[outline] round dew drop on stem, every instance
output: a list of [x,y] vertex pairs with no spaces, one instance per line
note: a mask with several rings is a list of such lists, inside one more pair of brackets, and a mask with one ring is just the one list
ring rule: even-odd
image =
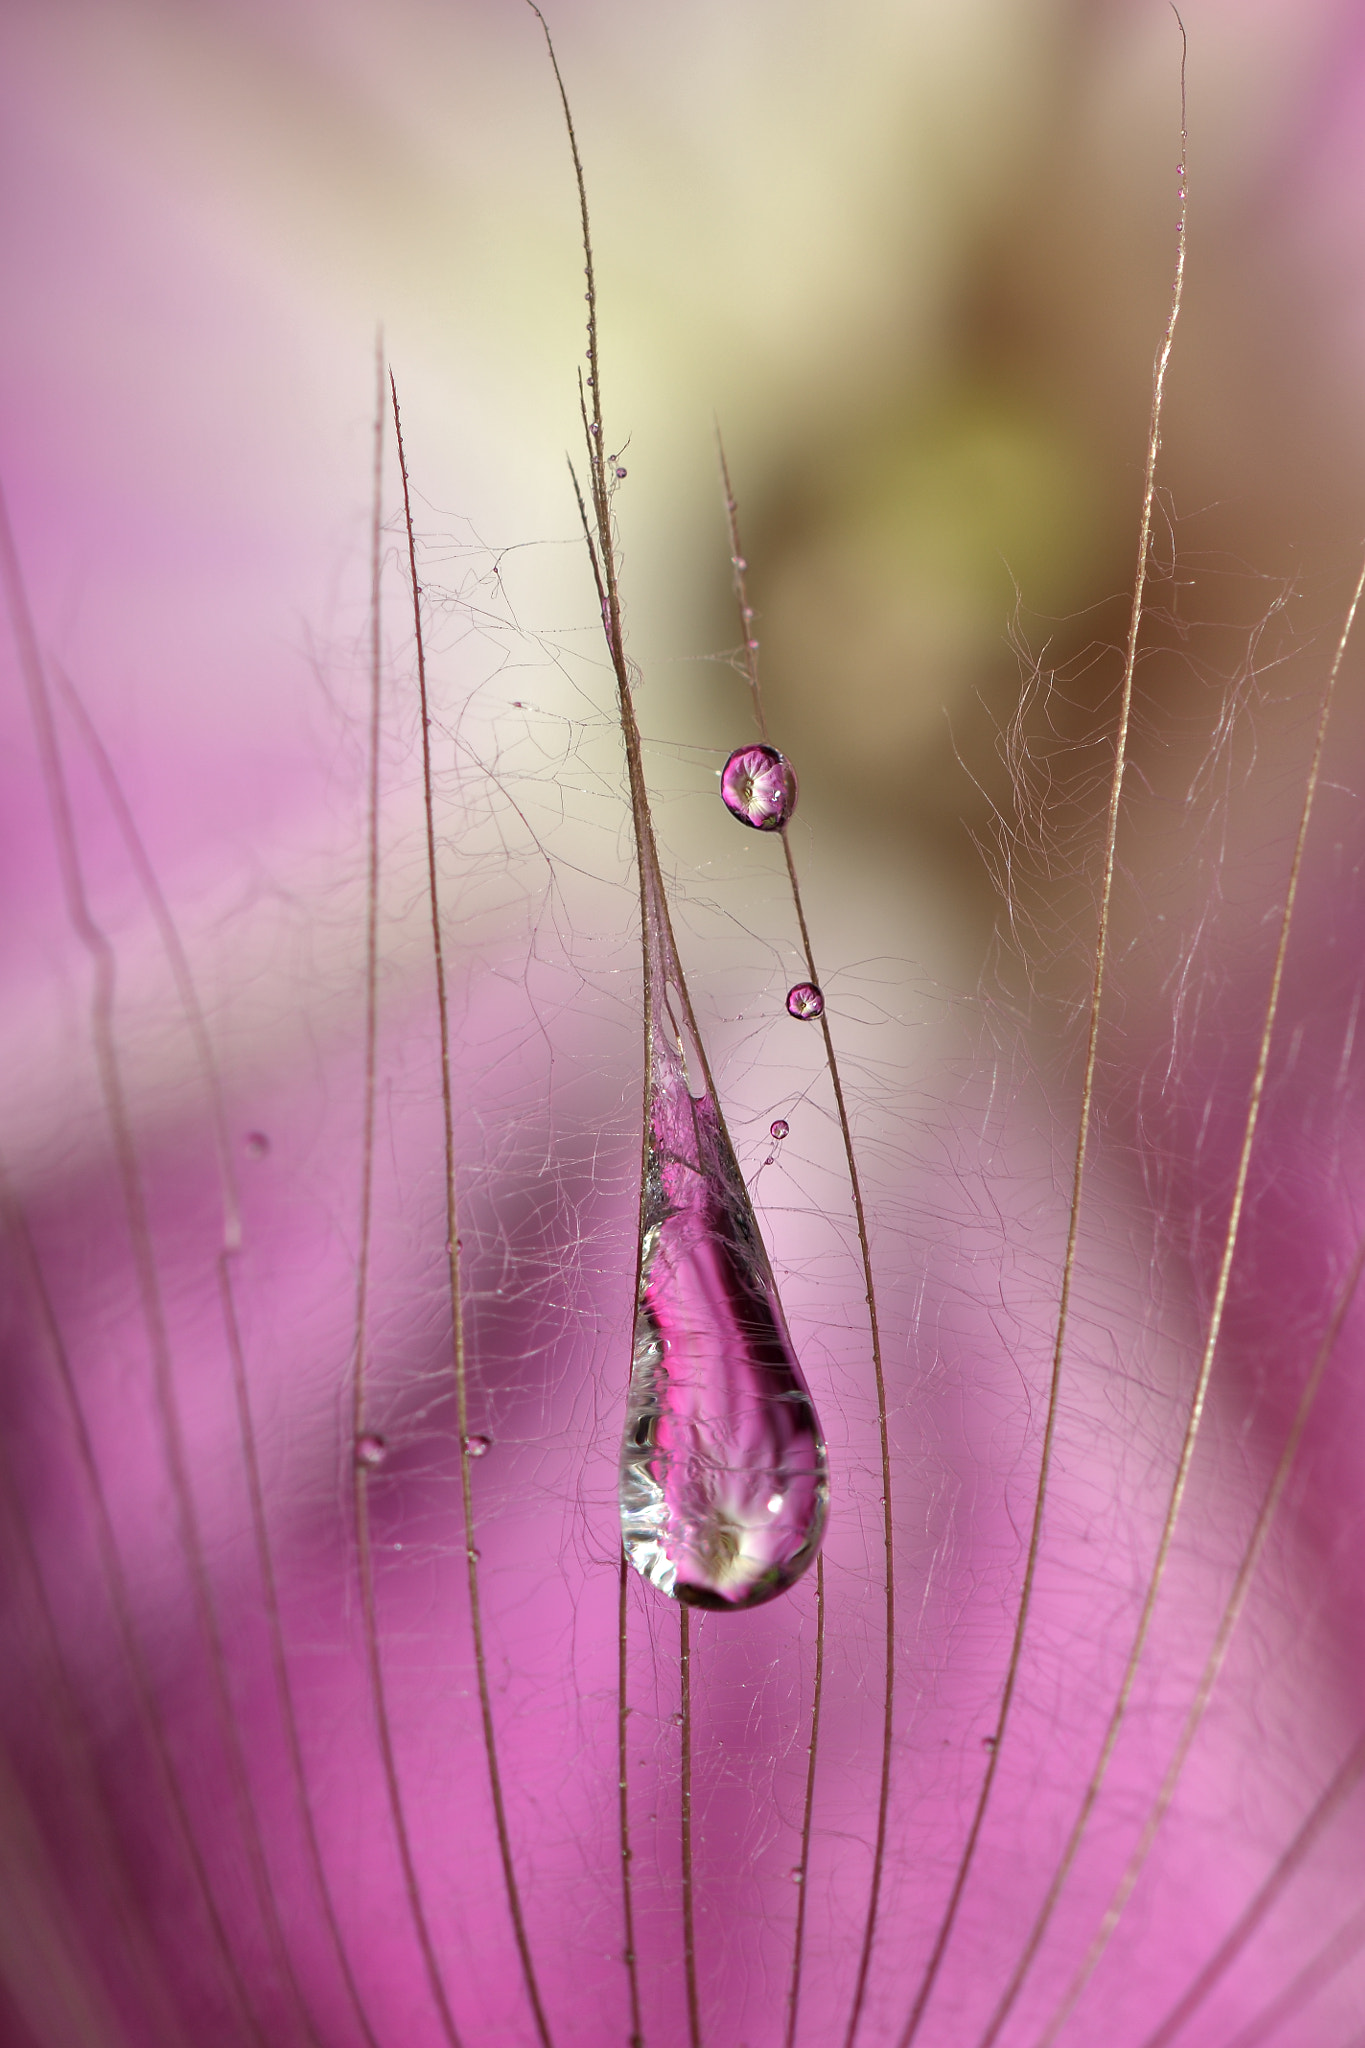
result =
[[388,1446],[383,1436],[375,1432],[366,1432],[356,1439],[354,1450],[355,1464],[362,1469],[373,1470],[380,1468],[387,1459]]
[[786,1119],[780,1118],[772,1122],[770,1126],[770,1135],[774,1141],[781,1141],[789,1135],[790,1126]]
[[760,831],[779,830],[787,824],[797,806],[798,786],[795,770],[783,754],[769,745],[756,743],[734,750],[721,773],[721,796],[728,810],[743,824]]
[[787,1011],[794,1018],[805,1021],[819,1018],[824,1014],[825,1002],[822,991],[813,983],[803,982],[795,985],[789,990],[786,1000]]
[[481,1458],[486,1455],[491,1447],[491,1440],[488,1436],[481,1434],[471,1434],[465,1438],[465,1448],[467,1456],[472,1459]]

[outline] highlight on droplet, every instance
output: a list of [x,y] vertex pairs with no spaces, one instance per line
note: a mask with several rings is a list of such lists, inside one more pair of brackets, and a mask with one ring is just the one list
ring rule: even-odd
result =
[[723,801],[732,815],[754,830],[769,831],[781,829],[793,815],[798,795],[798,781],[792,765],[778,749],[764,743],[755,743],[732,751],[722,771],[720,789]]
[[366,1470],[375,1470],[382,1467],[387,1457],[388,1447],[385,1438],[376,1432],[364,1432],[356,1438],[354,1448],[355,1465]]
[[828,1503],[827,1457],[817,1415],[794,1351],[749,1198],[712,1095],[691,1096],[672,1057],[657,1066],[649,1104],[640,1268],[631,1380],[621,1462],[620,1500],[625,1553],[634,1567],[666,1595],[699,1607],[730,1612],[759,1605],[790,1587],[815,1557],[823,1533]]
[[783,1118],[778,1118],[770,1124],[770,1135],[773,1140],[778,1141],[784,1140],[789,1134],[790,1127],[788,1121]]
[[822,991],[813,983],[803,982],[795,985],[789,990],[786,999],[786,1007],[789,1014],[799,1020],[819,1019],[824,1013],[825,1003]]

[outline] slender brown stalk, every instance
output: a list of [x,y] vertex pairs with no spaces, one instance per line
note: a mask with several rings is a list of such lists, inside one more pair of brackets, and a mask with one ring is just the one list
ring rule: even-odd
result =
[[1364,1730],[1246,1908],[1184,1993],[1153,2032],[1142,2043],[1140,2048],[1167,2048],[1243,1950],[1332,1821],[1365,1776],[1365,1734]]
[[[526,0],[541,25],[562,108],[578,194],[588,313],[586,327],[589,374],[585,385],[580,373],[579,397],[588,461],[591,518],[571,462],[570,469],[615,682],[627,772],[640,894],[644,1038],[641,1162],[641,1202],[643,1214],[645,1164],[649,1143],[650,1090],[663,989],[674,989],[723,1132],[724,1120],[676,942],[655,839],[625,646],[604,438],[595,274],[585,179],[572,113],[549,29],[535,0]],[[689,1791],[685,1801],[683,1930],[692,2048],[700,2048],[692,1914],[692,1856],[690,1782],[691,1723],[687,1609],[683,1605],[681,1628],[684,1697],[683,1772]],[[639,2027],[632,1912],[627,1791],[623,1782],[619,1793],[620,1837],[627,1966],[631,1974],[632,2012]],[[624,1754],[627,1705],[625,1691],[627,1605],[623,1596],[618,1605],[618,1752]],[[638,1301],[643,1230],[638,1234],[634,1300]]]
[[798,1867],[799,1887],[791,1973],[787,1997],[787,2022],[783,2048],[794,2048],[798,2024],[809,1877],[809,1849],[811,1840],[823,1685],[825,1598],[823,1552],[816,1562],[816,1648],[813,1699],[801,1836],[801,1860]]
[[682,1893],[685,1977],[690,2048],[703,2048],[697,1980],[694,1923],[692,1770],[691,1641],[690,1609],[686,1603],[679,1602],[680,1640],[681,1722],[680,1738],[681,1760],[680,1794]]
[[1227,2042],[1226,2048],[1254,2048],[1278,2030],[1282,2024],[1309,2003],[1365,1946],[1365,1906],[1357,1909],[1314,1955],[1282,1991],[1270,2001]]
[[1018,1960],[978,2046],[991,2048],[1028,1974],[1073,1865],[1112,1760],[1151,1627],[1184,1498],[1207,1399],[1239,1236],[1251,1158],[1261,1109],[1304,855],[1322,766],[1327,729],[1338,679],[1365,584],[1363,565],[1345,620],[1320,704],[1313,748],[1291,863],[1254,1072],[1248,1098],[1232,1196],[1204,1344],[1169,1499],[1135,1633],[1100,1749],[1072,1828]]
[[[852,1196],[868,1319],[878,1418],[884,1559],[884,1684],[877,1817],[868,1900],[852,2001],[845,2036],[845,2048],[852,2048],[861,2019],[875,1937],[886,1847],[894,1718],[895,1642],[895,1581],[891,1464],[882,1344],[868,1228],[861,1180],[827,1004],[819,1019]],[[740,535],[737,504],[719,431],[717,441],[725,499],[734,583],[742,632],[743,664],[760,737],[766,742],[768,731],[747,582],[747,562]],[[817,1650],[807,1794],[803,1815],[800,1868],[802,1876],[789,2003],[788,2048],[794,2039],[805,1925],[805,1877],[809,1860],[818,1727],[823,1679],[823,1577],[817,1588]],[[810,982],[821,986],[789,834],[784,824],[781,837],[789,885]]]
[[[140,1883],[98,1766],[94,1738],[63,1645],[4,1432],[0,1431],[0,1491],[6,1535],[4,1555],[22,1559],[51,1682],[34,1681],[44,1720],[52,1729],[61,1752],[63,1782],[86,1822],[81,1848],[100,1869],[104,1894],[121,1937],[152,2033],[161,2041],[189,2048],[189,2037],[172,2003],[148,1922],[139,1911]],[[21,1885],[27,1880],[17,1859],[12,1866]],[[7,1844],[7,1859],[13,1856],[14,1844]]]
[[379,2048],[360,1995],[324,1865],[308,1788],[287,1657],[233,1276],[233,1262],[242,1245],[240,1209],[221,1082],[205,1016],[186,951],[109,755],[84,703],[61,669],[54,671],[58,688],[88,750],[166,953],[207,1096],[218,1170],[223,1232],[215,1263],[220,1306],[231,1369],[255,1549],[262,1590],[273,1677],[285,1735],[289,1769],[304,1833],[306,1854],[351,2006],[369,2048]]
[[422,1899],[399,1777],[379,1639],[368,1496],[369,1471],[357,1451],[367,1423],[368,1302],[373,1223],[374,1148],[377,1076],[379,876],[379,751],[381,716],[381,640],[382,496],[384,429],[388,392],[381,336],[377,337],[371,545],[371,654],[366,831],[366,924],[361,1185],[353,1351],[351,1464],[362,1631],[388,1806],[403,1876],[405,1900],[441,2029],[449,2048],[461,2046]]
[[618,1635],[618,1703],[617,1726],[618,1767],[618,1823],[625,1945],[624,1958],[627,1974],[631,2021],[629,2048],[644,2048],[631,1876],[632,1859],[628,1791],[627,1612],[630,1567],[623,1549],[619,1558]]
[[91,911],[47,682],[4,499],[0,493],[0,563],[51,816],[69,923],[92,966],[91,1033],[100,1089],[127,1225],[141,1315],[151,1359],[154,1393],[196,1616],[206,1647],[211,1690],[235,1809],[240,1821],[252,1887],[270,1950],[299,2026],[316,2048],[322,2047],[303,1996],[283,1932],[228,1686],[225,1654],[195,1505],[145,1193],[114,1030],[116,963],[113,947]]
[[497,1747],[483,1633],[470,1463],[466,1340],[460,1270],[449,1005],[440,910],[431,755],[430,713],[411,498],[396,385],[391,372],[389,381],[402,490],[414,623],[421,717],[427,870],[434,972],[438,1006],[444,1151],[447,1281],[452,1327],[452,1364],[456,1396],[467,1587],[484,1748],[505,1890],[525,1988],[541,2048],[553,2048],[536,1975],[513,1861]]
[[1070,1304],[1076,1264],[1085,1170],[1094,1098],[1100,1024],[1107,966],[1120,808],[1126,768],[1138,644],[1144,613],[1165,385],[1183,293],[1187,221],[1186,158],[1185,31],[1177,13],[1182,43],[1181,80],[1181,158],[1178,173],[1179,204],[1175,269],[1167,319],[1155,359],[1136,564],[1125,654],[1105,831],[1102,876],[1084,1066],[1066,1242],[1039,1473],[1022,1588],[994,1737],[974,1812],[948,1900],[897,2048],[911,2048],[930,2000],[956,1922],[1000,1766],[1027,1633],[1037,1573],[1058,1417]]
[[1050,2048],[1097,1966],[1125,1908],[1174,1796],[1185,1764],[1222,1669],[1318,1393],[1365,1266],[1365,1241],[1363,1237],[1338,1295],[1299,1400],[1291,1426],[1240,1561],[1238,1571],[1169,1764],[1140,1835],[1085,1956],[1034,2047]]

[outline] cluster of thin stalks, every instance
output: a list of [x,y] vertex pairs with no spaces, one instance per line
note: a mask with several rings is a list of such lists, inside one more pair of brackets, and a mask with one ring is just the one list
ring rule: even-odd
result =
[[[18,547],[0,512],[0,559],[72,933],[88,961],[90,1036],[131,1253],[173,1505],[226,1761],[227,1797],[245,1846],[248,1884],[283,1988],[292,2033],[319,2048],[336,2038],[312,2007],[292,1949],[247,1758],[186,1442],[149,1211],[144,1161],[133,1129],[117,1019],[115,947],[95,919],[64,748],[80,746],[96,770],[172,974],[207,1104],[222,1203],[215,1269],[290,1796],[350,2013],[348,2038],[391,2048],[364,1992],[314,1816],[234,1277],[243,1231],[226,1107],[208,1019],[169,907],[112,762],[70,681],[45,656],[30,612]],[[871,1213],[839,1056],[840,1018],[832,1002],[819,1022],[857,1249],[860,1338],[876,1416],[880,1484],[879,1744],[869,1813],[838,1817],[867,1841],[865,1877],[846,1971],[842,2048],[891,2048],[941,2038],[933,2023],[994,1805],[1014,1758],[1012,1731],[1045,1555],[1058,1429],[1067,1404],[1073,1317],[1097,1120],[1097,1073],[1107,1023],[1116,876],[1119,874],[1138,665],[1148,613],[1164,399],[1185,272],[1185,161],[1180,174],[1175,276],[1154,367],[1131,608],[1110,726],[1061,1261],[1028,1527],[1007,1646],[989,1701],[990,1734],[934,1919],[927,1927],[887,1924],[884,1893],[909,1711],[897,1628],[896,1502],[906,1481],[894,1463]],[[465,1601],[487,1795],[522,1992],[525,2037],[542,2045],[587,2035],[569,2024],[537,1953],[536,1898],[505,1783],[498,1695],[481,1580],[462,1227],[449,901],[442,867],[420,553],[397,385],[379,350],[373,439],[368,763],[365,813],[365,1010],[348,1437],[357,1448],[375,1435],[372,1383],[374,1195],[381,1077],[382,829],[385,656],[380,604],[391,531],[383,495],[390,448],[402,484],[398,533],[411,598],[431,983],[437,1012],[448,1369],[456,1434]],[[1115,1750],[1134,1706],[1217,1370],[1331,716],[1365,579],[1353,591],[1322,686],[1297,824],[1284,869],[1234,1163],[1199,1343],[1144,1585],[1095,1751],[1025,1931],[993,1959],[990,2011],[966,2048],[988,2048],[1005,2037],[1098,1821]],[[274,2039],[237,1953],[183,1784],[185,1770],[168,1736],[57,1302],[18,1195],[0,1170],[0,1200],[11,1263],[40,1328],[94,1519],[95,1542],[120,1648],[228,2014],[222,2039],[270,2045]],[[653,1594],[616,1563],[616,1783],[623,2022],[601,2015],[590,2035],[636,2047],[739,2048],[709,1997],[696,1902],[708,1852],[694,1809],[694,1759],[706,1697],[697,1677],[697,1619],[679,1604],[677,1810],[647,1825],[677,1830],[677,1942],[684,1990],[676,2034],[649,2031],[633,1873],[642,1825],[630,1788],[631,1635]],[[1018,2048],[1049,2048],[1068,2028],[1142,1875],[1224,1669],[1365,1263],[1365,1238],[1343,1273],[1251,1522],[1203,1664],[1117,1881],[1094,1903],[1091,1934],[1061,1992]],[[713,1087],[671,923],[654,829],[619,587],[612,479],[584,165],[552,45],[578,191],[586,272],[588,378],[580,380],[586,487],[573,480],[618,706],[645,931],[642,1003],[647,1034],[661,993],[650,984],[650,919],[662,915],[675,982]],[[83,1788],[99,1867],[152,2040],[188,2043],[144,1922],[118,1815],[103,1788],[79,1678],[71,1670],[0,1442],[0,1484],[7,1543],[35,1604],[71,1775]],[[352,1458],[353,1571],[388,1822],[431,2013],[446,2048],[490,2048],[461,2023],[462,1995],[413,1841],[413,1802],[420,1794],[403,1761],[376,1590],[372,1467]],[[812,1581],[789,1597],[813,1604],[787,1972],[768,2037],[785,2048],[813,2040],[802,2016],[812,1932],[820,1909],[809,1877],[821,1820],[821,1721],[835,1596],[821,1558]],[[123,2039],[119,2025],[63,1950],[57,1919],[33,1901],[15,1936],[0,1936],[7,1989],[27,2036],[46,2048],[71,2041],[94,2048]],[[1328,1833],[1365,1770],[1364,1727],[1243,1909],[1177,2001],[1133,2048],[1206,2038],[1195,2029],[1201,2008]],[[1236,2048],[1271,2037],[1365,1944],[1360,1912],[1344,1916],[1322,1948],[1236,2036]],[[754,729],[770,739],[737,497],[723,448],[719,451],[740,650]],[[909,1996],[895,2013],[873,2000],[879,1964],[910,1947],[923,1957]],[[801,956],[812,983],[821,983],[790,834],[781,846]],[[22,1832],[25,1806],[0,1764],[0,1821]],[[1008,866],[1037,853],[1021,830],[1003,841]],[[22,1949],[39,1958],[45,1985],[32,1995]]]

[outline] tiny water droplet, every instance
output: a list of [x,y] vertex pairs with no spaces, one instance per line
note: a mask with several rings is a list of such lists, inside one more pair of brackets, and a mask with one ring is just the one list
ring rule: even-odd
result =
[[588,430],[589,434],[595,438],[600,436],[601,429],[597,421],[589,422]]
[[795,1582],[818,1551],[828,1506],[827,1460],[820,1425],[790,1339],[751,1204],[713,1094],[690,1092],[682,1051],[662,1030],[651,1041],[639,1285],[631,1378],[619,1471],[624,1551],[632,1565],[663,1593],[697,1607],[733,1612],[770,1600]]
[[618,480],[624,480],[627,476],[627,469],[623,466],[617,465],[614,472],[615,476]]
[[981,1746],[988,1751],[994,1751],[997,1744],[997,1738],[993,1735],[986,1735],[981,1740]]
[[803,982],[795,985],[789,990],[786,1000],[786,1008],[792,1017],[801,1020],[818,1019],[823,1015],[825,1004],[821,990],[813,984]]
[[671,1714],[669,1718],[672,1726],[681,1727],[683,1722],[682,1712],[678,1711]]
[[512,700],[511,704],[511,708],[521,709],[524,708],[523,700]]
[[721,774],[720,794],[729,812],[743,823],[760,831],[778,830],[787,823],[795,810],[798,793],[797,777],[791,764],[777,748],[758,743],[736,749],[729,757]]
[[773,1121],[770,1127],[770,1136],[775,1140],[780,1141],[788,1137],[790,1127],[787,1120],[780,1118]]
[[355,1464],[364,1469],[377,1469],[383,1465],[387,1456],[388,1446],[383,1436],[375,1432],[366,1432],[357,1437],[354,1448]]
[[467,1558],[471,1561],[476,1562],[480,1559],[481,1553],[477,1546],[469,1545],[466,1552]]
[[246,1135],[244,1146],[247,1156],[253,1159],[262,1159],[269,1155],[271,1147],[269,1137],[262,1131],[252,1131]]
[[739,571],[743,571],[747,569],[747,560],[741,556],[736,555],[731,558],[733,567]]
[[804,1872],[800,1867],[796,1867],[790,1870],[789,1874],[791,1881],[799,1885],[804,1882]]
[[757,651],[760,644],[756,638],[751,638],[746,641],[746,648],[750,651]]
[[466,1453],[471,1459],[484,1457],[491,1447],[491,1439],[485,1435],[479,1434],[471,1434],[465,1438]]

